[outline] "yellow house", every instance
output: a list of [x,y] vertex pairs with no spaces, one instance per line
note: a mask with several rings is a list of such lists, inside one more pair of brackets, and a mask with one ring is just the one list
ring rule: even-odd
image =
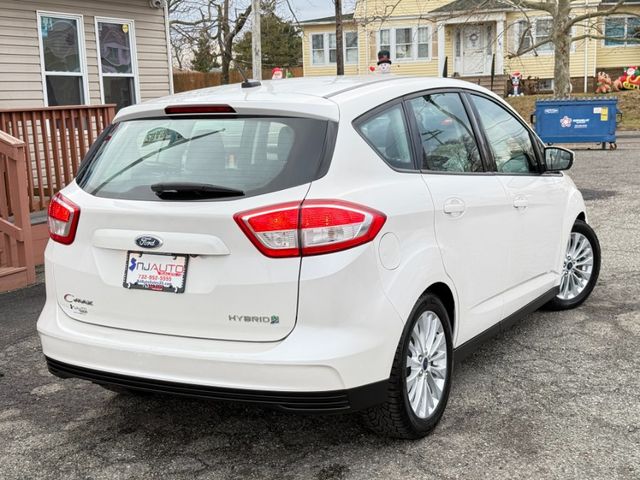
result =
[[[513,8],[513,3],[498,0],[357,0],[354,14],[343,15],[345,74],[367,74],[376,66],[378,50],[390,50],[393,72],[399,74],[437,76],[458,76],[493,88],[500,93],[505,93],[507,75],[515,71],[521,72],[524,78],[536,78],[539,90],[552,90],[554,60],[553,45],[549,43],[516,57],[517,50],[525,50],[548,37],[553,25],[552,18],[545,12]],[[574,91],[586,91],[593,88],[596,71],[606,70],[615,78],[626,65],[640,65],[640,18],[621,13],[604,18],[596,17],[576,25],[571,32],[577,40],[571,45],[570,70]],[[302,22],[304,75],[335,75],[335,16]],[[614,3],[586,0],[571,11],[573,16],[612,7]],[[640,0],[628,0],[619,11],[640,13]],[[602,38],[584,38],[586,32]],[[634,35],[638,40],[627,40]]]

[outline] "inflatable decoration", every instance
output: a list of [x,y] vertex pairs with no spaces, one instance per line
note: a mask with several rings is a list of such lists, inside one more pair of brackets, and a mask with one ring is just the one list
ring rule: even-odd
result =
[[516,71],[511,74],[510,79],[513,92],[511,96],[519,96],[523,95],[523,93],[521,89],[522,75],[519,71]]
[[390,57],[390,52],[387,50],[380,50],[378,53],[378,58],[377,67],[378,73],[385,74],[390,73],[391,69],[391,65],[392,63]]
[[610,77],[607,73],[603,72],[598,72],[597,77],[597,87],[594,93],[602,94],[606,94],[612,92],[612,81]]
[[618,91],[624,89],[631,90],[636,89],[640,89],[640,69],[636,66],[632,66],[626,68],[621,76],[613,82],[614,89]]

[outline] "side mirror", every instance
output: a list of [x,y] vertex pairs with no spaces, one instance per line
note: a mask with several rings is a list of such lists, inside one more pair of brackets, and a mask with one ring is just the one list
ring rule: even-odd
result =
[[553,146],[547,146],[544,151],[545,155],[545,163],[546,167],[545,170],[552,172],[571,169],[574,159],[574,152],[565,148]]

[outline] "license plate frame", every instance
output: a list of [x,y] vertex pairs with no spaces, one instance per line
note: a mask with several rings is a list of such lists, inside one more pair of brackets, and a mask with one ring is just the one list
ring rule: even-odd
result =
[[[135,289],[180,294],[185,292],[186,280],[188,271],[189,255],[168,253],[153,253],[138,251],[128,251],[127,254],[123,279],[123,287],[129,289]],[[173,260],[170,264],[166,259]]]

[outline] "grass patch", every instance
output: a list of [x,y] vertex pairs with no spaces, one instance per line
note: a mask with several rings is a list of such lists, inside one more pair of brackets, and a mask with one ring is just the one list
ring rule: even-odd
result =
[[[618,130],[623,131],[640,130],[640,90],[614,92],[609,95],[601,95],[602,97],[609,96],[614,96],[618,98],[618,108],[622,113],[622,117],[621,121],[618,125]],[[538,99],[551,99],[554,95],[534,95],[530,96],[509,97],[505,100],[513,106],[525,120],[529,121],[531,115],[535,110],[535,101]],[[599,97],[592,93],[590,94],[576,94],[572,96],[578,98],[583,97]]]

